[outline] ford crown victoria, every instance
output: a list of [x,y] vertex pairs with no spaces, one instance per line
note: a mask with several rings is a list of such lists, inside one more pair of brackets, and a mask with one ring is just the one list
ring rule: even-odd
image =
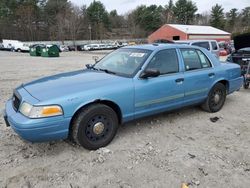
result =
[[7,126],[11,126],[22,138],[31,142],[37,142],[71,138],[70,139],[88,149],[95,149],[106,146],[112,140],[116,133],[118,125],[139,118],[191,105],[201,105],[203,109],[209,112],[217,112],[222,108],[227,95],[241,88],[242,80],[240,66],[232,63],[220,63],[216,57],[203,48],[185,45],[169,44],[149,44],[147,45],[124,47],[114,51],[93,65],[88,65],[86,69],[56,75],[36,80],[22,85],[15,89],[12,98],[6,102],[5,114],[4,116]]

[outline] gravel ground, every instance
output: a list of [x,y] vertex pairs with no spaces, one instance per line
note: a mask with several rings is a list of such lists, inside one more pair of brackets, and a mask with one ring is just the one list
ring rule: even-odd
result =
[[[147,187],[180,188],[182,183],[187,183],[189,187],[216,188],[247,188],[250,183],[250,126],[249,122],[250,112],[250,90],[241,90],[228,96],[225,105],[221,111],[214,114],[206,113],[198,107],[191,107],[138,120],[121,126],[114,140],[106,148],[102,148],[96,151],[89,151],[65,141],[61,141],[46,143],[32,144],[22,140],[16,135],[12,129],[6,127],[4,120],[0,117],[0,187],[42,187],[65,187],[69,188],[86,187],[106,188],[115,187],[125,188],[132,187]],[[27,54],[6,52],[0,52],[0,110],[4,109],[4,103],[12,94],[14,88],[22,83],[45,76],[83,68],[85,63],[93,63],[92,54],[72,52],[62,53],[60,58],[51,58],[31,57]],[[220,119],[214,123],[209,119],[216,116]]]

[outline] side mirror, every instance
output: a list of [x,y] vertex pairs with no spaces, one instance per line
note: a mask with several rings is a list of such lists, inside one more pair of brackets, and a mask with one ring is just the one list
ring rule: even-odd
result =
[[87,69],[90,69],[94,66],[91,64],[87,64],[85,65]]
[[98,56],[92,56],[92,59],[96,62],[98,62],[99,58]]
[[141,73],[140,78],[146,79],[147,78],[152,77],[156,77],[160,75],[160,71],[156,69],[146,69],[146,71],[145,69],[143,73],[142,71],[142,75]]

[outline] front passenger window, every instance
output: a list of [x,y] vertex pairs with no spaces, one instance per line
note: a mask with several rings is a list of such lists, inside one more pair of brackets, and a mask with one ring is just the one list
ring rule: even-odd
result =
[[168,49],[166,50],[162,50],[157,53],[152,59],[148,65],[147,69],[156,69],[160,71],[160,74],[166,74],[179,72],[179,65],[177,56],[176,51],[175,49]]

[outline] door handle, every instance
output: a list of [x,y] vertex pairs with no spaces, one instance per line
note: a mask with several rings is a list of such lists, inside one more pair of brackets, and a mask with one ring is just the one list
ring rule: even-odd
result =
[[215,76],[215,73],[209,73],[208,76],[211,77]]
[[177,83],[183,82],[184,80],[184,78],[179,78],[175,80]]

